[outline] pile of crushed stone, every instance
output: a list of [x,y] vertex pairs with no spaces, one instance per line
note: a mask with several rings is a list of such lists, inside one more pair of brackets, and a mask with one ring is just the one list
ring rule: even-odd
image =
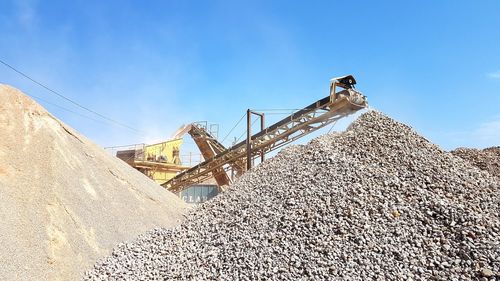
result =
[[450,152],[451,153],[466,160],[470,162],[481,169],[487,171],[491,174],[500,178],[500,146],[482,149],[464,148],[458,148]]
[[0,250],[0,280],[74,280],[82,277],[85,269],[93,265],[99,257],[107,256],[119,242],[132,239],[152,228],[174,226],[182,215],[186,207],[181,200],[120,160],[110,155],[47,112],[39,105],[16,89],[0,84]]
[[369,111],[358,118],[345,132],[325,135],[303,146],[291,146],[246,174],[227,191],[190,213],[184,223],[173,229],[155,229],[140,236],[133,242],[119,245],[110,256],[99,261],[85,276],[86,280],[355,280],[494,280],[500,276],[500,184],[498,179],[443,150],[417,134],[409,127],[375,111]]

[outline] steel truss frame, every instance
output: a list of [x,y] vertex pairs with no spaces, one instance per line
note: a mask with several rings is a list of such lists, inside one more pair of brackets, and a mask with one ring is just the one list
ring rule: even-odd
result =
[[[251,157],[255,158],[261,155],[262,152],[267,153],[283,146],[301,137],[319,129],[361,109],[366,107],[366,102],[360,93],[350,88],[330,95],[296,112],[276,123],[251,136]],[[194,184],[202,182],[212,177],[218,176],[222,173],[226,173],[232,169],[236,164],[241,165],[247,158],[247,149],[246,140],[245,140],[218,154],[193,167],[180,173],[162,186],[175,193],[179,193],[184,189]],[[363,103],[359,103],[360,94],[363,99]],[[351,95],[356,92],[355,96]]]

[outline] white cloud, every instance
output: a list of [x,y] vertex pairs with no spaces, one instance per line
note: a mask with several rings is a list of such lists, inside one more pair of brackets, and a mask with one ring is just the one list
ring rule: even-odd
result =
[[500,115],[492,117],[490,120],[478,124],[476,127],[466,131],[442,131],[431,133],[431,140],[447,150],[452,150],[458,147],[465,147],[482,149],[487,147],[498,146],[500,145]]
[[479,128],[475,131],[473,135],[482,143],[487,143],[491,145],[500,145],[500,116],[498,116],[495,120],[487,122],[480,124]]
[[500,79],[500,70],[493,72],[487,74],[488,77],[494,79]]

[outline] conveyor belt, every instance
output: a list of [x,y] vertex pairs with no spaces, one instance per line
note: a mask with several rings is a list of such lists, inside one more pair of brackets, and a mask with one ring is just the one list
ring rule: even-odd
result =
[[[338,93],[334,93],[296,112],[274,124],[251,136],[251,152],[252,158],[258,156],[261,151],[267,153],[310,133],[365,107],[367,102],[362,94],[349,87]],[[187,170],[184,171],[162,185],[171,191],[177,193],[188,187],[224,172],[231,168],[230,164],[235,162],[244,163],[242,160],[246,158],[246,140],[245,140],[224,151]]]

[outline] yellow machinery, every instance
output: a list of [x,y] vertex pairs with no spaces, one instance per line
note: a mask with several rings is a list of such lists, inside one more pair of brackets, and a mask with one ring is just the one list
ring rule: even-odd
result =
[[190,168],[182,165],[180,157],[180,147],[184,141],[180,138],[154,144],[147,145],[145,144],[135,145],[133,149],[129,149],[117,151],[116,156],[154,180],[158,183],[162,184],[173,178],[176,174]]

